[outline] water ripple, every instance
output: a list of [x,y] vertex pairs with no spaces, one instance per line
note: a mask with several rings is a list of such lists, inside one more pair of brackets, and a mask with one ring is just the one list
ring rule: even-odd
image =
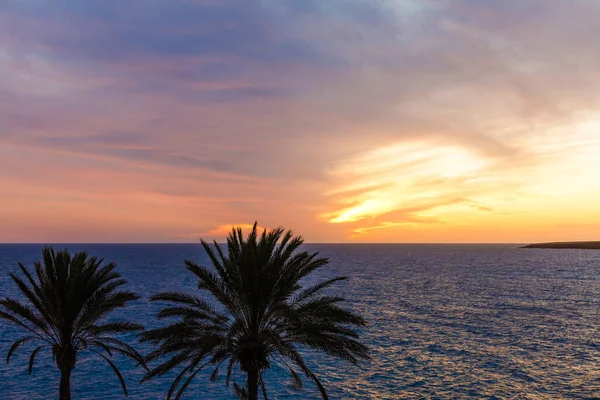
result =
[[[311,277],[312,281],[341,274],[351,276],[337,290],[348,298],[352,308],[365,315],[370,325],[362,332],[372,351],[373,361],[358,368],[309,352],[307,358],[330,391],[332,399],[565,399],[600,398],[600,341],[598,337],[600,294],[600,252],[572,250],[524,250],[509,246],[364,245],[310,245],[332,259],[331,268]],[[183,258],[206,262],[198,245],[85,246],[90,251],[118,262],[122,272],[131,281],[131,288],[146,297],[154,292],[177,289],[193,290],[194,281],[180,265]],[[57,391],[58,375],[47,354],[40,357],[31,377],[26,372],[27,354],[21,351],[9,365],[0,364],[0,394],[7,399],[47,399]],[[108,366],[83,356],[74,373],[74,399],[116,399],[122,397],[119,386]],[[17,259],[29,263],[38,257],[39,248],[35,246],[0,246],[0,285],[2,297],[14,294],[14,287],[8,280],[8,272],[16,270]],[[138,386],[141,372],[125,361],[119,359],[133,399],[163,399],[169,384],[169,377]],[[318,398],[316,391],[307,387],[302,394],[291,390],[284,369],[275,368],[267,374],[271,399]],[[187,399],[233,399],[223,382],[209,383],[207,376],[200,376],[191,389]],[[124,317],[153,326],[156,307],[143,300],[124,312]],[[0,330],[0,351],[5,354],[17,332],[4,324]],[[81,250],[79,246],[70,246],[71,250]]]

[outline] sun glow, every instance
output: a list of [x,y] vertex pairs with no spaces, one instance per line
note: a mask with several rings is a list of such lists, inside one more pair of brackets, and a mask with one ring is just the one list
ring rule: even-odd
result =
[[358,221],[362,219],[376,216],[387,210],[392,210],[396,203],[391,199],[384,200],[372,198],[365,200],[356,206],[350,207],[333,216],[330,222],[335,223],[340,223],[352,221]]
[[342,197],[341,203],[352,204],[340,210],[322,215],[332,223],[351,222],[374,218],[401,208],[414,207],[416,203],[431,202],[444,195],[444,191],[434,188],[414,190],[415,186],[428,181],[442,181],[469,178],[486,166],[489,162],[466,149],[456,146],[440,146],[430,142],[414,142],[410,143],[396,143],[373,150],[359,157],[348,160],[332,174],[353,183],[336,188],[327,194]]
[[[320,215],[331,224],[346,226],[348,238],[353,239],[375,241],[399,240],[436,241],[451,237],[455,240],[475,240],[474,232],[479,230],[484,234],[491,232],[514,236],[523,235],[522,242],[549,224],[557,228],[548,232],[548,240],[560,239],[549,234],[558,231],[588,232],[594,223],[590,222],[590,216],[599,216],[597,205],[600,198],[600,182],[597,178],[600,149],[600,119],[587,115],[564,124],[527,129],[527,133],[498,139],[498,143],[511,143],[498,152],[484,152],[476,146],[461,145],[429,140],[397,142],[371,150],[344,160],[330,172],[336,185],[325,194],[331,198],[330,211]],[[580,234],[579,239],[588,238]]]

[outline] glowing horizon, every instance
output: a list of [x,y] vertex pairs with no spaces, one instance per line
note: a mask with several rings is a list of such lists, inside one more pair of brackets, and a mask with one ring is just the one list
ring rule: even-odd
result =
[[90,0],[77,5],[67,0],[6,0],[0,6],[0,243],[196,242],[198,238],[222,240],[232,226],[249,226],[255,221],[267,228],[284,226],[314,243],[524,243],[554,241],[600,240],[600,102],[598,93],[600,58],[592,39],[600,30],[600,3],[584,0],[568,2],[549,0],[476,2],[469,0],[343,0],[294,2],[174,1],[168,4]]

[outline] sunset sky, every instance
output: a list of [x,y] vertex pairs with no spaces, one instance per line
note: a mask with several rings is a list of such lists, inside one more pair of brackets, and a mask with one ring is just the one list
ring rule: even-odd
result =
[[1,0],[0,5],[0,242],[193,242],[200,237],[221,239],[231,226],[257,223],[268,228],[284,225],[312,242],[525,242],[600,239],[600,0]]

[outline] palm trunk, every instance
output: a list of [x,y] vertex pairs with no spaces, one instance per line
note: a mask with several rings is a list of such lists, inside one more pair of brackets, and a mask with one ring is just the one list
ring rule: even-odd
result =
[[69,369],[64,369],[66,370],[61,370],[61,378],[59,392],[59,400],[71,400],[71,393],[70,382],[71,370]]
[[248,388],[249,400],[258,400],[258,381],[259,371],[257,370],[251,370],[253,371],[248,371],[247,386]]

